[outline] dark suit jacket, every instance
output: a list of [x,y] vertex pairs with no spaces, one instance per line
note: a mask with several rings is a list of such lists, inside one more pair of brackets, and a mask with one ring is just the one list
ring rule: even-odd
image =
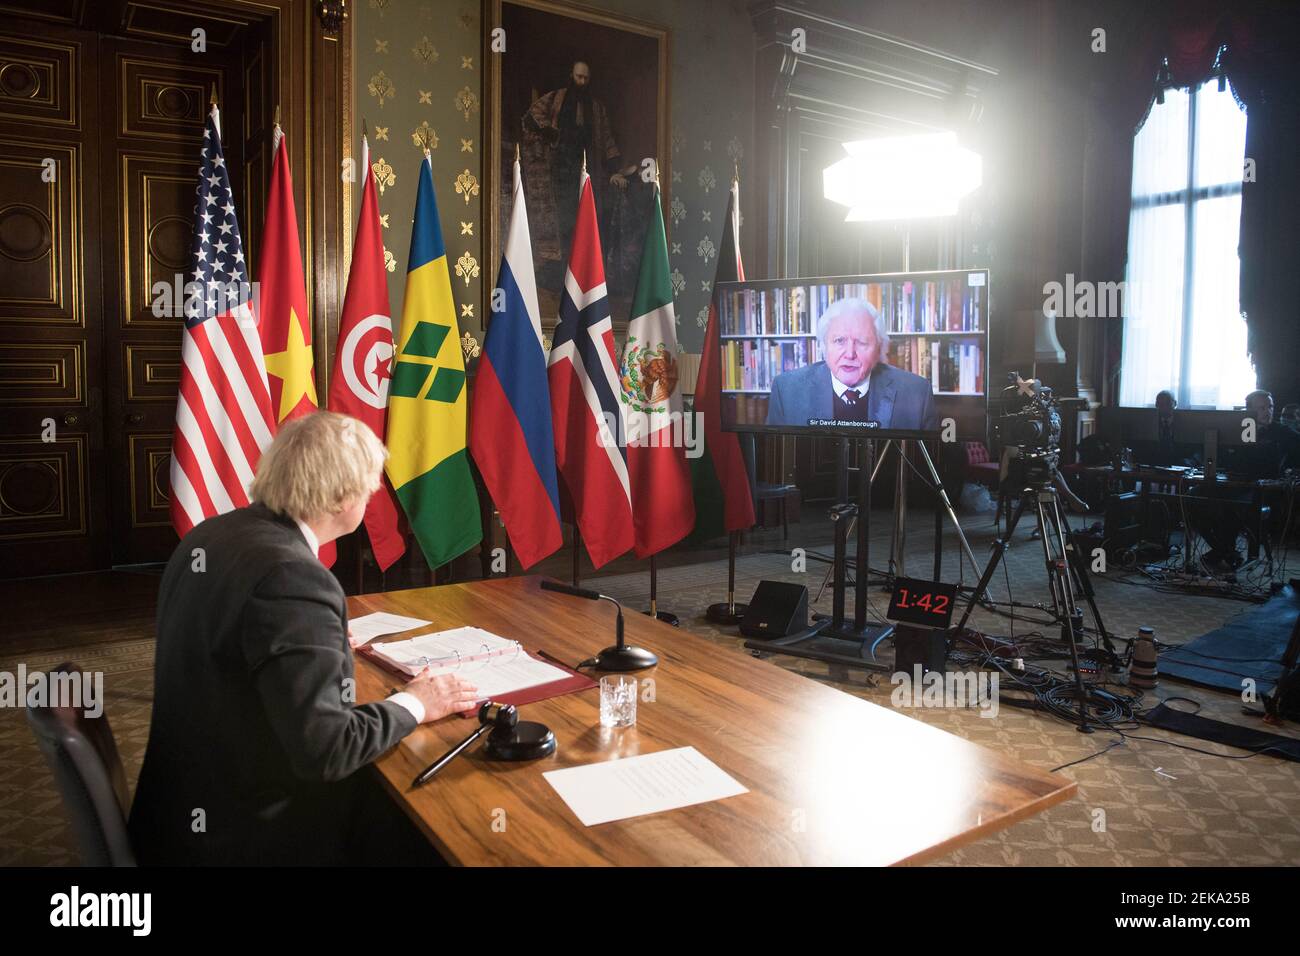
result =
[[[939,427],[930,383],[922,377],[880,362],[872,371],[867,394],[869,420],[878,422],[882,428],[935,430]],[[767,425],[807,425],[810,419],[834,420],[834,393],[830,368],[822,361],[806,367],[777,375],[773,381],[768,408]]]
[[[398,704],[385,702],[356,706],[352,654],[348,645],[345,594],[331,572],[317,560],[293,521],[257,504],[200,522],[182,541],[165,569],[159,595],[154,705],[148,745],[130,817],[130,828],[138,858],[144,863],[338,863],[352,788],[346,779],[416,728],[412,715]],[[195,549],[202,549],[203,570],[197,570]]]

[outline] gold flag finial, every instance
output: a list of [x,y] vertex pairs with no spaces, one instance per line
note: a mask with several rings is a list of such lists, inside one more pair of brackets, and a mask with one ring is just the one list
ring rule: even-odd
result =
[[211,90],[210,103],[212,106],[216,106],[218,101],[217,98],[217,92],[215,84],[213,84]]
[[738,183],[739,179],[739,169],[738,160],[734,164],[733,178],[732,182],[734,184]]
[[584,148],[582,155],[582,172],[585,174],[587,170],[586,152]]
[[274,125],[279,127],[281,120],[281,109],[278,103],[275,108],[274,117]]
[[515,147],[515,162],[518,163],[520,162],[520,147],[518,142],[516,142]]
[[363,116],[361,124],[361,134],[363,138],[368,137],[368,126],[366,121]]

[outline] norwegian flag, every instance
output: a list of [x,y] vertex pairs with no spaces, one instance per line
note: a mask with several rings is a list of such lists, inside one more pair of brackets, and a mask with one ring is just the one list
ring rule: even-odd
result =
[[182,536],[203,519],[249,504],[247,493],[261,453],[272,441],[275,422],[233,198],[220,140],[218,111],[214,103],[206,124],[197,192],[191,274],[187,283],[181,350],[182,363],[172,450],[170,515],[176,531]]
[[573,510],[573,515],[594,566],[598,568],[633,547],[634,534],[619,375],[592,189],[585,168],[580,179],[580,200],[556,328],[547,365],[557,466]]

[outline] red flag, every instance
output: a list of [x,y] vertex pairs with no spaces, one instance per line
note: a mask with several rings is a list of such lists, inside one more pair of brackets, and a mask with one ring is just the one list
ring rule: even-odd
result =
[[314,382],[311,326],[309,317],[291,176],[285,139],[277,123],[273,132],[273,159],[258,276],[257,312],[260,318],[259,328],[276,422],[280,423],[313,412],[318,405]]
[[[368,143],[362,138],[363,195],[348,282],[340,322],[337,354],[328,397],[329,410],[351,415],[369,426],[382,440],[386,433],[388,388],[394,352],[382,237],[375,186],[368,158]],[[386,570],[405,553],[405,542],[399,527],[398,509],[387,477],[367,503],[364,520],[379,569]]]
[[619,380],[593,193],[585,168],[580,179],[580,200],[548,368],[557,469],[572,505],[576,522],[594,567],[600,567],[634,546],[634,530],[626,446],[621,441],[624,432]]
[[725,533],[750,529],[756,521],[746,466],[736,433],[722,431],[721,414],[721,349],[716,298],[716,282],[744,280],[744,274],[739,245],[739,199],[738,182],[733,181],[714,284],[715,296],[710,305],[694,400],[694,410],[701,416],[704,432],[704,452],[691,462],[697,520],[691,539],[698,541],[720,536]]
[[[277,424],[314,412],[318,405],[315,387],[311,324],[308,309],[287,145],[281,127],[276,123],[272,136],[272,168],[264,227],[264,240],[259,264],[257,309],[260,319],[259,328],[273,409]],[[320,545],[317,556],[328,568],[337,559],[334,541]]]

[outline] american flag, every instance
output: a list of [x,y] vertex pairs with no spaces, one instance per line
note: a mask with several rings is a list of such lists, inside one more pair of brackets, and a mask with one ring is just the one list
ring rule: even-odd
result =
[[180,536],[204,519],[248,504],[247,492],[261,453],[273,439],[274,418],[248,276],[229,178],[221,146],[218,110],[214,104],[206,122],[196,201],[192,269],[187,278],[181,351],[182,359],[170,475],[172,523]]

